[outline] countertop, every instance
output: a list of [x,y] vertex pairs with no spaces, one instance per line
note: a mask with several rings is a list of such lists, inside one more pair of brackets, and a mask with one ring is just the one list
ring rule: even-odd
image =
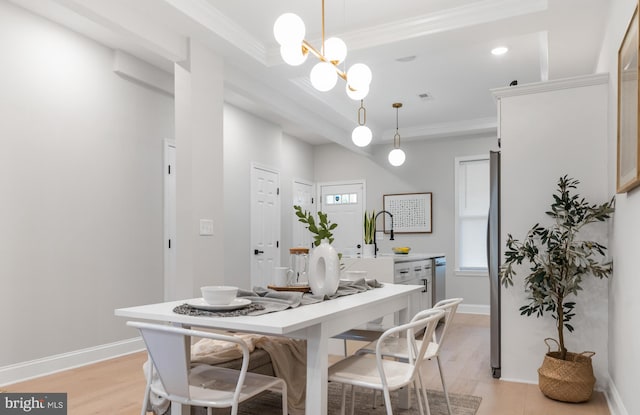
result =
[[445,253],[411,253],[407,254],[379,253],[378,257],[392,257],[395,263],[414,261],[430,259],[438,257],[445,257]]

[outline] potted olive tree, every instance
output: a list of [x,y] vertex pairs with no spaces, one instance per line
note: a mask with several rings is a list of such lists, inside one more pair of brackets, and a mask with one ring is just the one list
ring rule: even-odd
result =
[[506,244],[505,261],[500,270],[501,283],[506,287],[513,286],[513,279],[516,274],[514,266],[526,263],[529,267],[528,274],[523,278],[529,302],[520,308],[521,315],[541,317],[550,314],[556,321],[558,351],[551,352],[549,342],[554,339],[545,339],[549,348],[539,371],[539,388],[549,398],[569,402],[582,402],[590,398],[595,382],[591,361],[592,352],[574,353],[567,351],[565,344],[565,329],[569,332],[575,331],[571,321],[576,312],[575,305],[584,278],[591,276],[602,279],[611,276],[612,263],[605,258],[606,247],[596,241],[582,240],[579,233],[585,226],[609,219],[614,209],[614,200],[600,204],[590,204],[578,195],[573,193],[580,181],[564,176],[559,179],[550,212],[544,212],[555,221],[548,228],[537,224],[532,227],[522,241],[514,239],[509,233]]

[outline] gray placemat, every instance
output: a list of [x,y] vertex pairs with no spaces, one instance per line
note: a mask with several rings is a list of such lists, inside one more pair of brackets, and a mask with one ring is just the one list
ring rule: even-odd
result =
[[180,314],[192,316],[224,317],[243,316],[255,311],[263,310],[265,307],[260,304],[249,304],[243,308],[225,311],[211,311],[197,308],[185,303],[174,308],[173,312]]

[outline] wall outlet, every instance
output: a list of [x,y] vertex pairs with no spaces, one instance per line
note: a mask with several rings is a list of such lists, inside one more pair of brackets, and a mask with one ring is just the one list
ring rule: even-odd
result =
[[213,236],[214,233],[213,228],[213,220],[209,219],[200,219],[200,235],[203,236]]

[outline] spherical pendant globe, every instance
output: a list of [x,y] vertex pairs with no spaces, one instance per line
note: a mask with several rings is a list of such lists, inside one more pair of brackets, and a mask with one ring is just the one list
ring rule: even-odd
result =
[[282,45],[280,48],[280,52],[283,59],[286,63],[292,66],[298,66],[306,61],[307,55],[302,52],[302,46],[294,44],[289,44],[287,45]]
[[352,87],[347,83],[345,89],[348,96],[350,98],[354,100],[360,100],[365,98],[368,94],[369,90],[369,86],[363,87],[359,88],[361,89],[356,89]]
[[343,62],[347,55],[347,47],[343,40],[337,37],[333,37],[326,40],[324,44],[324,56],[328,61],[338,63]]
[[364,64],[360,63],[356,63],[349,68],[347,72],[347,81],[353,88],[357,90],[363,88],[368,88],[371,82],[372,78],[372,73],[368,66]]
[[355,145],[359,147],[364,147],[370,144],[372,140],[372,132],[366,125],[356,126],[352,132],[352,140]]
[[398,148],[394,149],[389,153],[388,158],[389,163],[393,166],[400,166],[405,162],[406,156],[403,150],[402,150]]
[[273,31],[275,39],[280,45],[291,44],[301,44],[304,39],[306,29],[303,20],[297,15],[293,13],[285,13],[278,17],[274,24]]
[[332,64],[325,62],[320,62],[315,65],[312,69],[310,74],[310,78],[311,82],[315,89],[324,92],[331,90],[337,82],[337,73],[334,66]]

